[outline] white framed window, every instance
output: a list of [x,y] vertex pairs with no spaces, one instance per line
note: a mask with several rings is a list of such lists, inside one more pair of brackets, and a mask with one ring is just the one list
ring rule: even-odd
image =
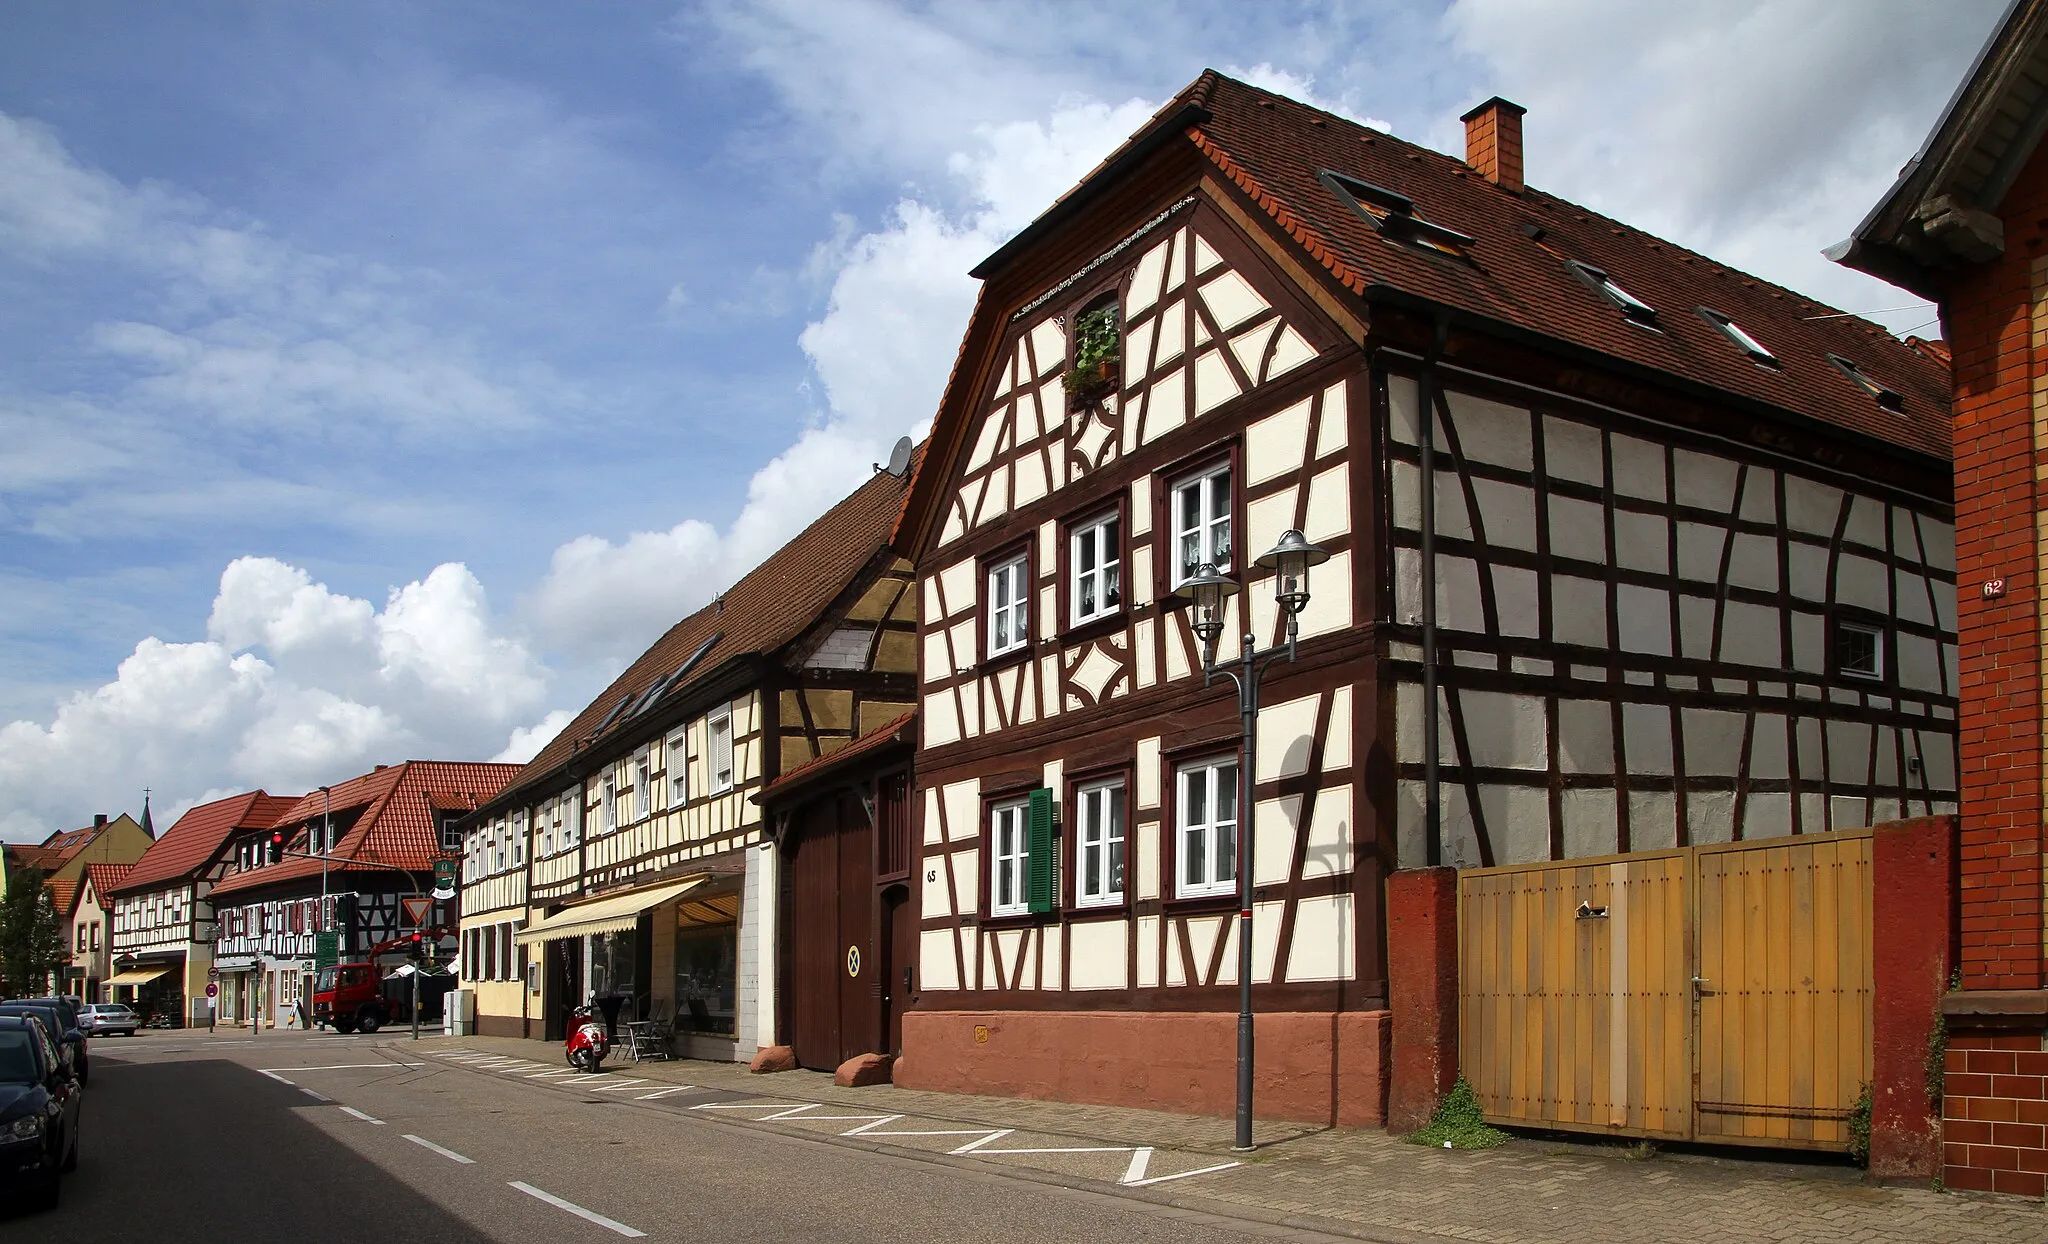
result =
[[711,790],[714,794],[731,790],[734,785],[733,740],[733,719],[729,709],[707,719],[708,746]]
[[993,917],[1020,915],[1029,912],[1029,899],[1027,882],[1028,842],[1028,799],[995,805],[991,810],[989,914]]
[[1843,619],[1836,622],[1834,649],[1836,667],[1843,676],[1865,680],[1881,680],[1884,675],[1884,631],[1875,625]]
[[617,791],[617,784],[614,776],[607,774],[602,781],[600,800],[601,811],[600,816],[601,831],[608,832],[615,830],[618,824]]
[[636,758],[634,765],[634,819],[639,820],[651,817],[654,811],[652,781],[652,766],[649,754],[643,753]]
[[1233,569],[1232,490],[1230,466],[1225,462],[1174,484],[1170,496],[1175,553],[1173,586],[1188,580],[1204,562],[1213,564],[1218,571],[1227,574]]
[[509,837],[506,822],[501,818],[494,821],[491,829],[493,862],[492,869],[493,873],[505,871],[507,865],[507,850]]
[[664,746],[665,786],[668,807],[684,807],[688,800],[688,759],[686,730],[679,729],[669,736]]
[[1118,611],[1122,604],[1120,519],[1116,513],[1110,513],[1076,527],[1070,538],[1070,581],[1071,621],[1077,625]]
[[1177,773],[1176,893],[1183,898],[1235,893],[1236,884],[1238,797],[1238,761],[1232,756],[1182,766]]
[[1021,555],[989,568],[987,579],[987,640],[985,656],[993,657],[1022,648],[1029,639],[1029,592],[1026,557]]
[[1117,779],[1084,785],[1076,791],[1076,839],[1077,905],[1083,907],[1111,905],[1123,902],[1125,870],[1124,780]]
[[583,790],[580,785],[563,795],[561,849],[573,848],[579,842],[586,808]]
[[512,814],[512,866],[516,868],[524,865],[529,818],[528,810],[521,808]]

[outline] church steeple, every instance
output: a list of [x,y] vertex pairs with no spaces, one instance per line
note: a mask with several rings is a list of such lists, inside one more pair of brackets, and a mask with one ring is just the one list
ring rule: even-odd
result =
[[150,806],[150,788],[145,787],[145,804],[140,823],[143,832],[153,841],[155,836]]

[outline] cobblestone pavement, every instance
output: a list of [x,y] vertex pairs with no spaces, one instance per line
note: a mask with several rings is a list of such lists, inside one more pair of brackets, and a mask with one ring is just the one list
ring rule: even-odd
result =
[[[1033,1159],[1033,1176],[1253,1221],[1400,1244],[1453,1240],[1506,1244],[1603,1244],[1610,1241],[1683,1241],[1688,1244],[1909,1242],[1913,1244],[2040,1244],[2048,1239],[2048,1209],[2034,1200],[1867,1185],[1858,1171],[1841,1164],[1683,1153],[1639,1157],[1631,1147],[1521,1137],[1495,1151],[1433,1151],[1395,1141],[1382,1132],[1262,1121],[1254,1133],[1260,1150],[1247,1161],[1220,1171],[1203,1168],[1242,1158],[1230,1152],[1229,1120],[1131,1109],[924,1092],[887,1087],[839,1089],[828,1074],[803,1071],[756,1077],[742,1065],[685,1060],[608,1066],[620,1075],[644,1078],[650,1091],[669,1083],[781,1102],[816,1103],[971,1128],[1012,1129],[1003,1145],[1146,1146],[1173,1152],[1155,1171],[1184,1180],[1119,1180],[1124,1161]],[[466,1049],[543,1062],[561,1058],[556,1045],[515,1039],[470,1037],[389,1044],[430,1053]],[[950,1155],[951,1138],[911,1147]]]

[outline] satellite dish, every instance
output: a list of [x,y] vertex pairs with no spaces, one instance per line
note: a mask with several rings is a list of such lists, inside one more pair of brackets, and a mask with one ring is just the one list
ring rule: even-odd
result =
[[910,437],[904,436],[896,443],[892,451],[887,469],[890,474],[898,478],[903,478],[908,470],[913,450],[913,443]]

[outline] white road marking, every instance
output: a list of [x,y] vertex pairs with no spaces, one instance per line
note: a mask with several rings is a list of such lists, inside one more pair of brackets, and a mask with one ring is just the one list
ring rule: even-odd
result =
[[1127,1178],[1121,1182],[1126,1186],[1147,1186],[1230,1169],[1242,1164],[1238,1162],[1229,1162],[1198,1169],[1149,1178],[1133,1180]]
[[331,1103],[333,1099],[315,1091],[309,1088],[301,1087],[301,1092],[317,1101],[325,1103]]
[[385,1125],[385,1121],[373,1117],[357,1109],[347,1106],[340,1106],[342,1112],[369,1123],[381,1126]]
[[280,1083],[293,1086],[294,1082],[272,1071],[264,1069],[256,1069],[262,1074]]
[[784,1102],[758,1102],[729,1103],[706,1103],[691,1107],[692,1110],[737,1110],[768,1109],[783,1111],[790,1109],[794,1103]]
[[963,1155],[974,1151],[987,1144],[1011,1133],[1015,1129],[998,1129],[989,1131],[981,1138],[963,1145],[950,1152],[953,1156]]
[[1130,1146],[1108,1146],[1106,1147],[1047,1147],[998,1149],[994,1148],[982,1148],[975,1151],[977,1156],[1006,1155],[1034,1155],[1067,1153],[1078,1154],[1101,1153],[1119,1153],[1130,1152]]
[[684,1085],[660,1090],[655,1092],[639,1095],[635,1100],[647,1100],[656,1099],[678,1093],[695,1090],[695,1086]]
[[645,1233],[546,1192],[522,1181],[511,1181],[508,1185],[528,1195],[624,1236],[634,1238],[644,1237]]
[[617,1091],[627,1088],[648,1083],[646,1079],[629,1079],[608,1084],[595,1088],[588,1089],[592,1092],[602,1092]]
[[461,1164],[474,1164],[474,1160],[413,1134],[404,1134],[404,1138],[444,1157]]
[[866,1133],[871,1129],[879,1127],[903,1117],[900,1113],[896,1115],[878,1116],[872,1121],[842,1133],[841,1137],[848,1137]]
[[560,1076],[571,1076],[585,1074],[574,1068],[557,1068],[553,1070],[529,1075],[525,1078],[544,1078]]
[[1153,1150],[1149,1147],[1142,1147],[1134,1150],[1130,1163],[1119,1182],[1127,1185],[1144,1178],[1149,1170],[1149,1164]]
[[351,1069],[383,1069],[397,1067],[417,1067],[427,1065],[423,1063],[380,1062],[375,1064],[355,1064],[308,1066],[298,1066],[273,1069],[258,1069],[269,1075],[273,1071],[293,1071],[297,1072]]

